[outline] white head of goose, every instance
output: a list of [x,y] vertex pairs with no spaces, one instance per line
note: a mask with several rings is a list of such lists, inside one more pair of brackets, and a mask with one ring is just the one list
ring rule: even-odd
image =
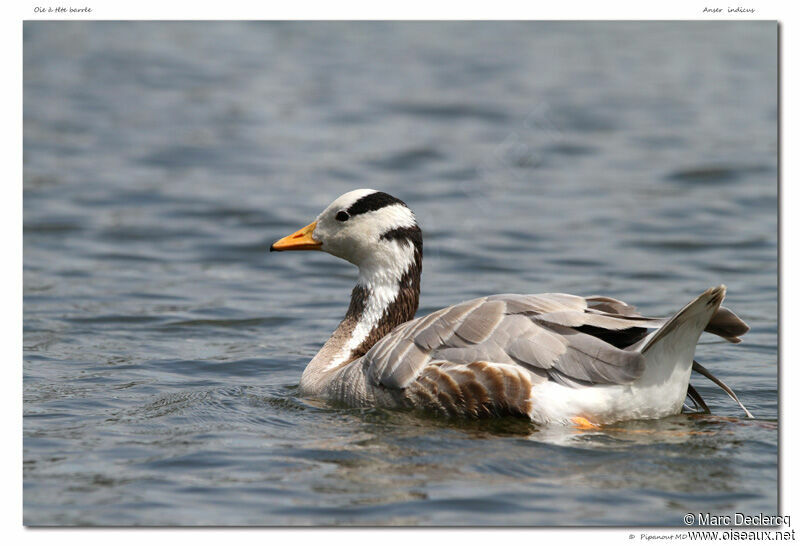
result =
[[739,402],[732,390],[693,360],[696,344],[703,330],[737,344],[749,327],[731,311],[721,306],[726,290],[724,285],[708,289],[670,318],[647,318],[622,301],[602,296],[585,297],[556,293],[529,295],[499,294],[466,301],[414,319],[418,304],[422,258],[422,236],[414,215],[404,202],[379,190],[359,189],[338,197],[308,226],[274,243],[269,251],[322,250],[357,265],[359,274],[345,318],[305,369],[299,385],[303,394],[350,405],[429,409],[441,415],[478,417],[506,415],[524,416],[538,424],[557,423],[590,426],[625,420],[657,418],[679,413],[688,398],[696,408],[709,409],[689,381],[692,370],[708,377]]

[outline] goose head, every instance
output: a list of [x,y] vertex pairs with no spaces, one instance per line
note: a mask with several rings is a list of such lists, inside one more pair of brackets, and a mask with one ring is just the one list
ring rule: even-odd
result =
[[359,189],[341,195],[320,213],[315,221],[271,245],[270,251],[309,250],[319,250],[343,259],[357,266],[360,271],[360,280],[376,282],[382,275],[397,282],[410,268],[421,265],[422,247],[421,231],[412,212],[403,201],[386,193],[370,189]]
[[270,247],[270,251],[305,250],[323,251],[357,265],[359,274],[346,315],[336,330],[306,368],[301,379],[301,386],[307,392],[316,392],[323,389],[331,371],[363,355],[380,339],[398,325],[414,318],[419,303],[422,249],[422,236],[413,213],[402,201],[386,193],[370,189],[362,189],[349,192],[337,198],[311,223],[298,231],[277,241]]

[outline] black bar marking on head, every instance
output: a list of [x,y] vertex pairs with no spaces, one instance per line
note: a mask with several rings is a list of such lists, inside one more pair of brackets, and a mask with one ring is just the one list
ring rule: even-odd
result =
[[378,210],[384,207],[395,204],[399,204],[406,206],[404,202],[384,192],[376,192],[367,195],[359,199],[348,208],[347,212],[351,217],[356,215]]
[[397,228],[384,232],[380,237],[381,239],[390,240],[406,241],[413,245],[416,251],[419,255],[419,259],[421,259],[423,246],[421,229],[415,225],[414,226]]

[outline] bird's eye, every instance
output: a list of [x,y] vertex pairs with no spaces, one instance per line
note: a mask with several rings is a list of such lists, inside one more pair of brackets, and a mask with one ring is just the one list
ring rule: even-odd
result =
[[337,221],[343,222],[349,219],[349,214],[345,211],[339,211],[335,217]]

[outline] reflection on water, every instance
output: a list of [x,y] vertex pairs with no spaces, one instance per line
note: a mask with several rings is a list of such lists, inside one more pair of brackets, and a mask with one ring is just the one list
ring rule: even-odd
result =
[[[24,28],[24,520],[28,525],[310,524],[479,525],[680,525],[685,511],[774,513],[777,507],[777,182],[776,25],[772,23],[95,23],[27,22]],[[515,418],[476,422],[438,420],[417,413],[335,408],[296,395],[302,369],[344,313],[355,273],[350,265],[323,254],[267,255],[269,243],[308,222],[337,195],[358,187],[380,188],[405,200],[417,214],[426,241],[420,314],[491,292],[562,292],[616,296],[652,315],[671,314],[710,285],[728,284],[728,304],[753,327],[739,346],[703,338],[696,358],[733,387],[758,419],[744,420],[738,407],[702,377],[692,381],[715,413],[618,424],[591,430],[541,428]]]

